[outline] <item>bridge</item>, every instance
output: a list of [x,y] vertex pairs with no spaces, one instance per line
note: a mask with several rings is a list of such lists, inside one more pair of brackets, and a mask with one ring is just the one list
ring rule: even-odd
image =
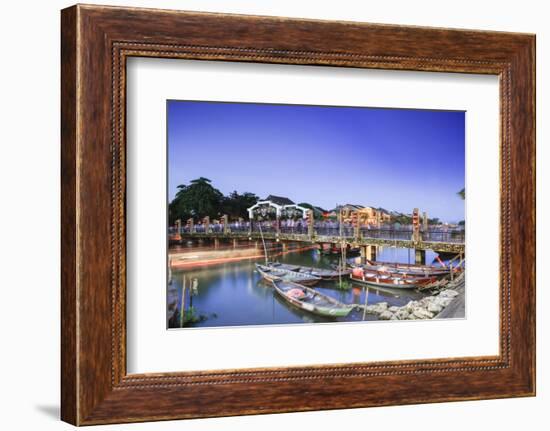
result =
[[346,249],[353,248],[360,248],[361,256],[367,259],[375,259],[377,248],[381,246],[387,246],[414,249],[416,263],[425,263],[425,250],[432,250],[437,253],[456,254],[465,254],[464,229],[428,229],[422,233],[411,229],[353,227],[348,225],[327,226],[314,224],[313,226],[283,226],[279,224],[243,222],[231,224],[227,223],[186,226],[179,226],[170,228],[171,239],[187,240],[200,239],[213,240],[216,245],[222,240],[233,240],[234,244],[239,241],[259,241],[264,240],[280,242],[284,249],[289,242],[299,242],[313,244],[319,244],[321,248],[332,247],[337,248],[344,244]]

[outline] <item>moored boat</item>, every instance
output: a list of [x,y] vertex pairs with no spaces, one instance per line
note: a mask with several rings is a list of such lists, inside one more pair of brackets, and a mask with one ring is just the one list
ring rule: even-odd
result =
[[347,269],[340,271],[333,269],[318,268],[305,266],[296,265],[292,265],[276,262],[272,262],[267,265],[275,269],[279,269],[279,268],[295,272],[306,274],[310,274],[314,276],[319,277],[324,280],[332,280],[337,278],[342,275],[348,275],[351,273],[351,269]]
[[296,307],[314,314],[330,317],[345,317],[351,312],[352,306],[344,304],[329,296],[321,293],[313,289],[297,283],[281,280],[276,281],[271,281],[277,293],[288,302]]
[[263,278],[269,281],[277,281],[281,280],[291,282],[296,282],[305,285],[309,286],[317,283],[322,279],[319,277],[311,274],[294,271],[289,270],[284,268],[274,267],[270,265],[266,265],[256,264],[256,268],[257,270]]
[[400,289],[412,289],[424,287],[438,280],[438,277],[434,276],[412,276],[405,274],[390,273],[370,270],[366,270],[363,268],[355,267],[350,275],[350,280],[377,287],[384,287]]
[[439,277],[444,276],[449,274],[451,270],[454,272],[458,272],[462,270],[462,268],[458,266],[454,268],[439,266],[434,266],[411,264],[380,262],[366,260],[366,264],[358,266],[365,270],[370,271],[375,271],[383,273],[387,273],[408,276],[421,276],[428,277],[432,276]]

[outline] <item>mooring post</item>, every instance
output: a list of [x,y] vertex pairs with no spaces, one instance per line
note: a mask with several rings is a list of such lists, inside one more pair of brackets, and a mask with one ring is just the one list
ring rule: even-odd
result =
[[186,278],[185,274],[183,275],[181,292],[182,298],[181,296],[180,311],[180,328],[183,328],[185,321],[185,300],[186,282]]
[[238,246],[238,239],[234,238],[233,241],[233,248],[237,248]]
[[214,238],[214,248],[217,249],[219,248],[219,238]]
[[368,304],[368,302],[369,288],[367,287],[364,288],[365,296],[365,300],[363,308],[363,316],[362,320],[364,321],[366,318],[366,312]]

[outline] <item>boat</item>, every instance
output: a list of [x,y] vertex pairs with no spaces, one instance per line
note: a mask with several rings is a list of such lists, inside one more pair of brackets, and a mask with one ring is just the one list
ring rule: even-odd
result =
[[[362,265],[356,266],[368,271],[373,271],[387,274],[391,274],[414,277],[418,276],[431,277],[429,276],[441,277],[449,274],[451,269],[450,268],[434,266],[409,264],[380,262],[372,261],[367,260],[367,263]],[[455,272],[459,269],[455,267]]]
[[351,273],[351,269],[348,269],[340,271],[333,269],[318,268],[305,266],[284,264],[277,262],[272,262],[267,265],[278,270],[279,268],[291,271],[306,274],[310,274],[319,277],[323,280],[333,280],[337,278],[342,275],[348,275]]
[[350,275],[350,280],[373,286],[400,289],[411,289],[422,288],[438,280],[438,277],[434,276],[426,276],[418,275],[412,276],[405,274],[390,273],[378,271],[366,270],[360,267],[355,267]]
[[309,286],[317,283],[322,279],[319,277],[311,274],[293,271],[287,269],[281,268],[277,268],[267,265],[256,264],[256,268],[257,270],[263,278],[269,281],[277,281],[282,280],[292,282],[299,282],[300,284]]
[[272,283],[277,293],[288,302],[296,307],[314,314],[329,317],[345,317],[350,313],[353,307],[340,302],[311,288],[302,285],[297,283],[281,280],[274,280]]

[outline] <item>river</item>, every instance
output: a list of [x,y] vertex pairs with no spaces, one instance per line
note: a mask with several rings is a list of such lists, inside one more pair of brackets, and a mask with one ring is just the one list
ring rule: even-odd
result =
[[[183,327],[216,327],[258,325],[273,325],[305,323],[374,320],[378,319],[374,315],[364,314],[362,310],[355,309],[345,318],[326,318],[297,309],[286,302],[276,293],[269,283],[265,282],[255,270],[255,263],[262,263],[263,259],[240,261],[173,271],[171,283],[168,287],[168,303],[180,310],[182,299],[182,287],[184,279],[187,287],[194,278],[198,281],[194,296],[189,295],[193,289],[187,288],[184,303],[187,310],[192,303],[195,321],[183,323]],[[335,281],[322,281],[313,288],[346,304],[372,304],[380,302],[387,302],[389,306],[401,306],[426,295],[412,290],[383,289],[352,283],[350,290],[337,290]],[[324,268],[329,268],[338,261],[336,257],[320,255],[315,249],[277,256],[277,260],[286,263]],[[385,247],[378,250],[377,260],[390,262],[414,263],[414,250]],[[179,328],[182,324],[177,312],[168,323],[169,328]],[[431,262],[435,257],[435,253],[427,251],[427,261]]]

